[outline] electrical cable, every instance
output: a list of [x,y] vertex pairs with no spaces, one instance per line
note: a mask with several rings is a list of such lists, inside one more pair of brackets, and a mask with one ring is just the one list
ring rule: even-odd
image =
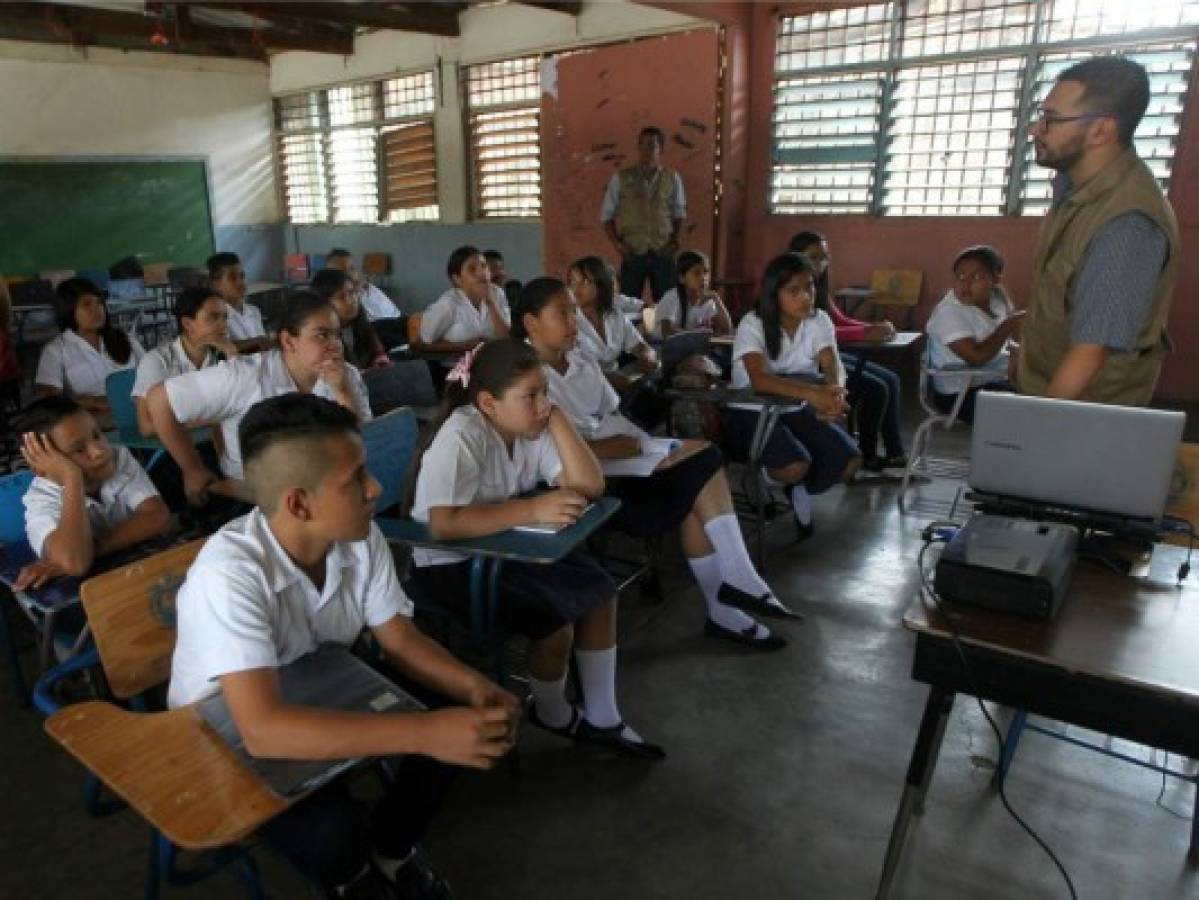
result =
[[[983,703],[982,695],[967,662],[964,646],[957,627],[929,579],[924,564],[926,553],[935,542],[948,542],[949,538],[943,535],[951,529],[958,529],[956,523],[934,522],[925,528],[923,535],[925,542],[918,554],[917,563],[922,592],[935,603],[947,625],[966,680],[978,706],[998,741],[998,756],[1001,757],[1006,742],[1003,733]],[[1047,842],[1015,811],[1006,795],[1003,778],[997,780],[998,793],[1004,808],[1018,825],[1027,833],[1052,861],[1064,880],[1072,900],[1078,900],[1078,895],[1069,873]]]

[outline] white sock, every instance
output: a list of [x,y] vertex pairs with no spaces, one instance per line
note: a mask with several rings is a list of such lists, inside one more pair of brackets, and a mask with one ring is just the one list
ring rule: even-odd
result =
[[810,525],[812,516],[812,504],[811,497],[803,484],[793,484],[790,490],[790,498],[796,518],[803,525]]
[[716,552],[724,582],[755,597],[773,593],[768,585],[757,572],[750,557],[738,522],[734,514],[728,513],[715,517],[704,524],[704,530]]
[[[605,650],[591,651],[576,649],[575,653],[581,686],[584,696],[584,716],[588,722],[598,728],[610,728],[622,723],[622,718],[617,706],[615,694],[615,679],[617,651],[615,646]],[[620,733],[625,740],[644,744],[644,740],[628,725],[624,725]]]
[[384,875],[389,881],[394,881],[399,871],[412,857],[414,849],[408,852],[405,856],[400,858],[384,856],[376,851],[372,850],[372,859],[380,873]]
[[718,554],[714,553],[705,557],[689,558],[687,561],[703,595],[707,608],[707,617],[721,627],[743,634],[752,626],[756,626],[755,637],[760,639],[770,635],[769,630],[743,611],[720,602],[717,597],[721,585],[725,579],[722,575],[722,568]]
[[553,681],[543,681],[530,677],[529,684],[537,716],[540,721],[552,728],[561,728],[567,726],[570,722],[573,710],[566,698],[565,692],[567,677],[565,673],[561,678]]

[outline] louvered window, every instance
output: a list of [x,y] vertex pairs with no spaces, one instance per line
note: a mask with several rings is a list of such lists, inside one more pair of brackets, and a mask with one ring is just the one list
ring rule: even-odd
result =
[[540,61],[537,56],[469,66],[466,71],[465,89],[476,213],[479,218],[536,217],[541,213],[540,145]]

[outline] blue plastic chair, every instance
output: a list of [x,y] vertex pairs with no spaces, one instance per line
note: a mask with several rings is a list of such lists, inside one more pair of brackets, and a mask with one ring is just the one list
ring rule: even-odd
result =
[[366,464],[368,471],[381,485],[382,491],[376,503],[376,509],[381,513],[397,505],[402,499],[410,462],[416,447],[419,427],[413,409],[406,407],[393,410],[362,425],[362,436],[366,452]]
[[326,262],[327,258],[325,254],[310,254],[309,258],[310,264],[310,273],[313,275],[326,267]]
[[158,439],[141,435],[138,424],[136,410],[131,394],[136,375],[136,369],[128,368],[114,372],[107,376],[105,385],[107,397],[114,421],[117,426],[116,438],[118,442],[135,453],[149,453],[149,459],[144,465],[149,471],[162,457],[166,449]]
[[[0,478],[0,545],[17,545],[26,541],[24,496],[34,476],[31,471],[21,471]],[[7,588],[3,590],[3,605],[0,609],[0,640],[3,644],[12,690],[19,704],[24,707],[29,705],[30,696],[21,665],[18,649],[8,621],[9,607]]]

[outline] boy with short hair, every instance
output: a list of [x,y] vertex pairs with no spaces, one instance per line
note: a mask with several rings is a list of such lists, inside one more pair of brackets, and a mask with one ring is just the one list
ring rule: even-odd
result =
[[[405,897],[450,897],[449,889],[415,848],[445,792],[453,770],[441,763],[489,768],[512,747],[519,701],[427,639],[410,621],[413,606],[399,585],[388,545],[371,520],[380,485],[368,474],[356,416],[341,405],[312,395],[292,393],[259,402],[247,413],[238,430],[244,465],[259,507],[215,533],[197,557],[177,598],[178,634],[168,700],[174,708],[222,691],[247,750],[256,756],[313,759],[407,755],[396,779],[369,815],[336,780],[267,824],[262,834],[336,896],[356,895],[381,874]],[[289,705],[280,696],[276,670],[329,641],[350,646],[365,627],[370,629],[390,663],[406,676],[460,705],[429,712],[367,714]]]
[[261,311],[254,305],[246,302],[246,273],[237,254],[230,252],[218,252],[207,260],[209,284],[228,304],[228,333],[240,353],[252,353],[270,348],[270,342],[266,334]]
[[72,398],[57,394],[35,401],[22,412],[22,455],[36,475],[24,497],[27,539],[40,560],[23,568],[13,586],[15,590],[38,587],[61,575],[83,576],[90,570],[95,559],[162,535],[170,525],[170,512],[143,469],[125,447],[110,445],[91,414]]

